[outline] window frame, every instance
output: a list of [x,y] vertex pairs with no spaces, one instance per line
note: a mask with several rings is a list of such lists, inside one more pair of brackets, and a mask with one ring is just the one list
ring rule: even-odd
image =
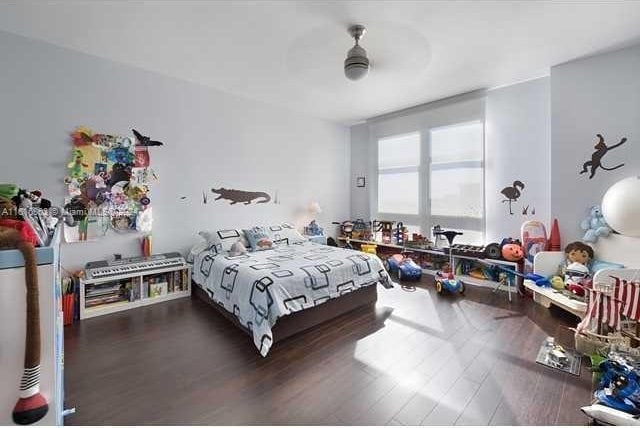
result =
[[[395,132],[376,135],[371,135],[371,140],[375,148],[373,155],[373,161],[375,180],[372,180],[371,198],[372,218],[383,220],[399,221],[405,224],[419,226],[423,235],[431,237],[431,228],[438,224],[455,229],[476,230],[481,232],[483,241],[486,237],[486,191],[485,187],[486,179],[486,123],[483,117],[474,119],[457,121],[453,120],[441,125],[427,126],[402,132]],[[418,171],[419,180],[418,187],[418,214],[403,214],[379,211],[379,177],[381,173],[379,166],[379,141],[384,139],[405,136],[418,133],[420,141],[420,160],[417,167],[384,168],[382,173]],[[431,193],[430,184],[433,170],[448,169],[461,166],[476,167],[482,167],[482,215],[481,219],[435,215],[431,215]],[[482,124],[482,159],[478,161],[461,161],[437,163],[435,169],[431,161],[431,132],[435,130],[471,124]]]

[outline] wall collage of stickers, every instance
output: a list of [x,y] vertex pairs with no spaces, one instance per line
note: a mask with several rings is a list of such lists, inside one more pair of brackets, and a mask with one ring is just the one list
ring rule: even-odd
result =
[[150,194],[152,183],[158,179],[150,164],[149,146],[160,146],[164,143],[155,141],[133,129],[133,136],[125,136],[96,133],[81,125],[70,134],[73,145],[72,157],[67,166],[68,173],[64,180],[68,190],[68,196],[65,201],[65,207],[74,217],[77,222],[76,227],[65,227],[65,241],[72,242],[95,240],[105,235],[109,229],[119,232],[137,231],[149,236],[152,229],[152,212]]

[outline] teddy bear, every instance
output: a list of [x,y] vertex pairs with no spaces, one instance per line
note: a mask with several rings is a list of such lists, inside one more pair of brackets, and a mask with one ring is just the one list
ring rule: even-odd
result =
[[602,213],[599,205],[591,207],[589,216],[581,222],[580,226],[582,230],[586,231],[583,237],[583,241],[593,243],[597,242],[598,238],[603,236],[605,237],[609,235],[612,230],[607,224]]

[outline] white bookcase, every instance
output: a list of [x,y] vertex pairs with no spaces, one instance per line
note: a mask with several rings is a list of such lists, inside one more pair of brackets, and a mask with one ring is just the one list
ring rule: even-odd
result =
[[[191,292],[191,267],[182,267],[160,268],[133,274],[114,275],[107,278],[91,279],[81,279],[80,284],[80,319],[85,319],[117,312],[148,305],[190,296]],[[111,290],[121,290],[125,293],[121,299],[113,302],[94,304],[95,293],[107,292]],[[157,295],[149,292],[150,280],[164,277],[168,279],[163,287],[160,281],[156,283],[164,292]],[[175,275],[180,275],[180,288],[175,279]],[[125,300],[124,295],[128,295],[128,300]]]

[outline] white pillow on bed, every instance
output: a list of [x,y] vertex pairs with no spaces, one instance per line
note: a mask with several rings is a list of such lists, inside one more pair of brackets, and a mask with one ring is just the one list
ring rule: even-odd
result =
[[288,223],[282,223],[280,224],[272,225],[266,227],[267,232],[274,244],[295,244],[304,242],[308,240],[295,229],[295,227]]
[[194,263],[196,256],[207,249],[209,246],[207,242],[199,242],[192,247],[188,253],[186,261],[189,263]]
[[231,248],[233,244],[239,241],[243,243],[246,246],[247,241],[243,231],[239,229],[224,229],[226,230],[208,231],[200,231],[199,235],[204,238],[210,248],[214,249],[219,253],[224,252],[228,252]]

